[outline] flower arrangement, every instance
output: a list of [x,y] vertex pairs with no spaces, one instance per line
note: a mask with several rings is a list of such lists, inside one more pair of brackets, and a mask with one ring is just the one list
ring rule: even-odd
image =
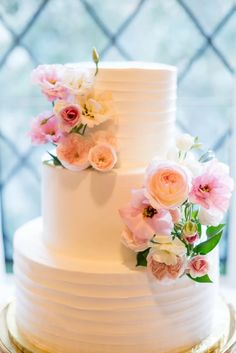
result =
[[[160,283],[170,283],[185,275],[197,282],[212,282],[209,275],[210,264],[208,255],[218,244],[222,236],[224,225],[220,223],[228,207],[233,187],[233,181],[229,174],[228,167],[216,159],[211,151],[204,153],[198,160],[192,152],[201,146],[197,138],[185,134],[177,138],[176,146],[169,151],[167,160],[162,160],[157,158],[152,161],[146,170],[143,187],[131,190],[131,200],[127,206],[118,210],[125,225],[121,238],[122,243],[127,247],[136,252],[137,266],[146,266],[151,277]],[[206,229],[202,230],[204,225]]]
[[113,118],[114,114],[113,103],[111,93],[107,91],[97,92],[95,88],[96,77],[99,71],[98,66],[99,60],[99,56],[95,48],[93,51],[93,60],[96,66],[95,73],[77,66],[61,65],[39,65],[32,73],[32,82],[40,87],[43,94],[52,105],[52,109],[40,114],[34,119],[29,134],[34,145],[41,144],[52,143],[56,149],[56,154],[49,153],[54,164],[75,171],[80,171],[90,166],[98,171],[103,172],[111,170],[117,162],[117,147],[114,135],[108,131],[99,130],[98,126],[104,122]]

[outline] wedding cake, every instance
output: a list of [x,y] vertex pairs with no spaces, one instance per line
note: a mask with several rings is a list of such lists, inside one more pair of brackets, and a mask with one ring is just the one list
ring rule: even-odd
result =
[[[98,55],[94,52],[95,69],[88,63],[73,65],[41,65],[33,71],[32,78],[41,88],[44,95],[53,103],[50,112],[44,112],[34,119],[30,135],[34,144],[52,142],[57,148],[44,158],[42,166],[42,219],[36,219],[22,226],[16,233],[14,243],[14,253],[16,289],[16,320],[19,330],[33,345],[48,353],[180,353],[191,349],[211,333],[213,323],[218,281],[218,258],[216,249],[208,262],[206,253],[215,247],[221,235],[222,229],[215,220],[216,215],[219,221],[226,208],[232,187],[228,171],[222,167],[219,172],[224,173],[224,187],[228,189],[220,211],[209,213],[208,200],[205,194],[209,194],[211,169],[209,153],[204,155],[201,163],[187,157],[187,150],[199,147],[198,140],[186,135],[175,144],[176,68],[167,65],[134,62],[98,64]],[[208,166],[207,186],[200,181],[200,191],[204,192],[205,209],[200,201],[201,196],[194,192],[198,178],[203,178],[202,174],[193,180],[194,168],[199,170],[205,162]],[[157,181],[171,183],[161,196],[155,197]],[[206,225],[208,236],[202,231],[199,219]],[[157,175],[162,169],[166,172],[157,179]],[[199,204],[201,209],[195,209],[192,204]],[[219,201],[216,196],[211,205]],[[164,166],[168,157],[168,167]]]

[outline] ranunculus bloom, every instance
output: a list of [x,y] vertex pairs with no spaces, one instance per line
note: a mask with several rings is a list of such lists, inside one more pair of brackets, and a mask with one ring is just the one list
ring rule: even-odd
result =
[[55,143],[59,141],[61,137],[61,133],[58,126],[58,121],[56,117],[50,112],[44,112],[36,117],[33,121],[31,126],[31,130],[29,131],[29,135],[33,144],[44,144],[48,142]]
[[190,201],[203,207],[208,210],[212,211],[226,212],[228,208],[231,195],[233,188],[233,180],[229,175],[229,171],[228,167],[224,164],[217,161],[211,161],[208,165],[204,173],[193,179],[192,184],[192,189],[190,193]]
[[97,170],[102,172],[106,172],[111,170],[113,168],[117,161],[117,157],[116,152],[112,146],[108,144],[98,144],[91,148],[89,152],[88,159],[92,167]]
[[142,239],[135,237],[133,233],[126,227],[125,230],[122,231],[121,238],[121,242],[127,247],[132,250],[136,252],[144,251],[145,250],[150,246],[149,241],[148,239]]
[[160,234],[168,243],[170,236],[173,226],[172,218],[170,213],[168,210],[162,209],[157,210],[152,207],[147,199],[144,194],[144,189],[132,189],[132,197],[130,203],[126,207],[119,209],[120,215],[125,224],[132,233],[134,239],[142,241],[151,240],[155,234]]
[[200,255],[196,255],[198,256],[195,256],[189,261],[187,269],[188,269],[188,273],[194,278],[199,277],[201,277],[205,275],[209,272],[209,264],[207,260],[206,256]]
[[162,208],[175,208],[179,206],[188,198],[189,188],[189,176],[187,170],[182,166],[170,161],[162,161],[154,160],[148,168],[146,174],[145,184],[147,191],[146,195],[150,202],[153,207],[157,209]]
[[58,118],[60,127],[62,131],[69,132],[70,132],[72,128],[79,124],[81,115],[81,110],[79,105],[68,102],[62,100],[58,100],[60,101],[57,101],[54,107],[54,111]]
[[213,211],[205,209],[202,207],[200,207],[198,215],[200,223],[203,225],[207,225],[216,226],[220,224],[222,220],[224,215],[222,212],[214,210]]
[[171,282],[182,276],[186,268],[185,262],[185,257],[177,256],[176,255],[176,260],[174,263],[168,264],[161,262],[156,259],[154,254],[153,254],[151,250],[147,258],[147,266],[149,274],[156,280],[162,282],[166,283]]
[[61,162],[64,167],[70,170],[75,171],[80,171],[87,168],[90,164],[88,158],[89,150],[92,148],[93,144],[89,138],[82,136],[78,134],[71,133],[63,138],[59,145],[57,147],[57,156]]
[[115,136],[112,132],[105,130],[101,130],[94,132],[91,136],[95,144],[109,144],[115,148],[116,150],[117,148],[117,141]]
[[67,88],[63,84],[64,69],[62,65],[40,65],[32,71],[31,78],[33,83],[40,86],[43,93],[48,99],[49,101],[53,101],[57,99],[63,99],[68,97],[69,92]]

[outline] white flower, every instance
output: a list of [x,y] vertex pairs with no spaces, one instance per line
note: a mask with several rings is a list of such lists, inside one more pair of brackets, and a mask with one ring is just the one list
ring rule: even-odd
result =
[[112,97],[110,92],[104,92],[100,93],[92,92],[92,93],[85,97],[81,99],[80,100],[79,102],[82,108],[82,114],[81,119],[83,124],[86,125],[90,128],[92,128],[104,122],[109,119],[112,119],[114,114]]
[[185,152],[189,151],[194,144],[194,137],[186,133],[177,137],[176,141],[176,145],[179,150],[183,152]]
[[[187,251],[186,247],[182,241],[177,238],[175,238],[175,239],[168,243],[155,244],[152,249],[151,251],[153,259],[158,262],[163,263],[167,265],[176,265],[179,257],[185,256]],[[158,237],[154,239],[158,241]]]
[[202,173],[203,168],[203,164],[199,162],[196,158],[193,153],[189,152],[186,156],[185,159],[181,159],[179,156],[179,152],[177,148],[175,147],[173,147],[169,149],[167,153],[167,159],[175,162],[179,164],[180,164],[186,168],[187,168],[191,175],[193,177],[197,176]]
[[199,220],[202,225],[209,225],[216,226],[221,223],[221,222],[223,218],[223,213],[219,211],[210,211],[202,207],[201,207],[199,211]]
[[64,86],[68,88],[72,95],[79,96],[84,96],[90,92],[94,83],[94,76],[92,72],[87,69],[82,68],[74,66],[65,66],[64,75],[63,80]]

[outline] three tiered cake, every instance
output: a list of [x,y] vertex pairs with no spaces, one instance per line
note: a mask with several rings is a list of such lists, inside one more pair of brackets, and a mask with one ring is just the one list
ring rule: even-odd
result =
[[[43,92],[53,104],[53,112],[42,113],[34,122],[31,133],[32,142],[41,143],[52,141],[57,149],[44,158],[42,178],[42,205],[43,217],[29,222],[18,230],[15,237],[16,315],[17,327],[28,340],[41,349],[51,353],[177,353],[191,349],[210,334],[214,318],[215,299],[217,295],[218,275],[218,261],[217,250],[213,251],[210,267],[205,263],[194,271],[187,270],[187,256],[201,257],[203,250],[197,251],[193,244],[201,229],[194,229],[194,233],[180,241],[176,235],[176,253],[160,247],[167,243],[163,238],[172,236],[166,224],[182,224],[174,206],[171,211],[144,203],[141,214],[147,221],[156,219],[152,236],[158,237],[134,240],[136,232],[132,230],[123,207],[130,199],[131,189],[142,188],[147,182],[147,166],[155,155],[164,160],[175,142],[176,69],[168,65],[136,63],[103,63],[96,72],[89,64],[41,66],[34,71],[33,78],[41,87]],[[164,272],[154,269],[152,275],[142,266],[136,266],[137,253],[140,265],[147,260],[149,255],[144,253],[153,246],[159,247],[159,256],[170,255],[172,260],[162,262]],[[188,222],[190,232],[193,225],[192,216],[197,221],[197,212],[193,210]],[[126,235],[130,235],[130,244],[126,238],[121,241],[120,236],[125,231],[121,216],[125,222]],[[176,270],[176,259],[181,261],[181,269]],[[161,227],[161,234],[156,234]],[[220,228],[214,234],[219,234]]]

